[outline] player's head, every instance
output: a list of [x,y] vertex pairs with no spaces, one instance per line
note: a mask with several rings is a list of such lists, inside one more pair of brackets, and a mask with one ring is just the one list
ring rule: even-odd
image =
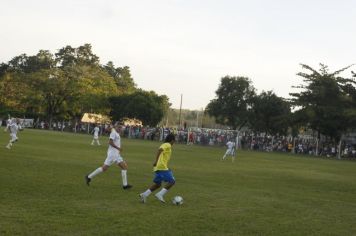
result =
[[113,127],[118,133],[121,129],[121,124],[119,122],[115,122],[113,125]]
[[169,143],[173,144],[175,141],[175,136],[171,133],[172,134],[168,134],[165,139],[165,143]]

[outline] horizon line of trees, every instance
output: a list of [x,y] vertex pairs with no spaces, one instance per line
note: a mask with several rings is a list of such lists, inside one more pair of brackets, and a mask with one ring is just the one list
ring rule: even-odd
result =
[[[66,46],[60,49],[54,54],[47,50],[40,50],[36,55],[30,56],[23,54],[16,56],[8,62],[0,64],[0,116],[5,117],[9,114],[13,116],[25,116],[47,120],[51,126],[52,120],[61,120],[78,119],[86,112],[110,115],[115,121],[124,118],[135,118],[143,121],[144,125],[155,126],[160,123],[163,125],[176,120],[177,112],[170,108],[169,98],[165,95],[159,95],[152,91],[146,91],[137,87],[132,77],[129,66],[117,67],[110,61],[105,64],[101,64],[98,56],[93,53],[91,44],[85,44],[76,48],[70,46]],[[212,99],[205,109],[205,114],[201,114],[197,111],[186,112],[186,117],[179,126],[183,124],[196,124],[209,129],[209,125],[216,124],[239,130],[246,127],[255,132],[261,132],[271,135],[284,135],[288,133],[296,136],[300,128],[310,128],[316,132],[319,138],[321,134],[337,142],[345,132],[356,129],[356,74],[351,71],[350,77],[341,77],[341,73],[349,69],[351,65],[331,73],[326,65],[320,64],[320,68],[316,70],[306,64],[301,64],[303,72],[296,73],[305,83],[292,87],[300,90],[291,94],[291,99],[280,98],[272,91],[263,91],[258,95],[249,77],[229,76],[221,77],[221,82],[216,92],[216,98]]]

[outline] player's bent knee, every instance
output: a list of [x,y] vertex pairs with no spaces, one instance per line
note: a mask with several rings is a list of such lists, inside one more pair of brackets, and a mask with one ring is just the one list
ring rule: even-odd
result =
[[123,161],[124,162],[120,162],[118,165],[121,169],[126,170],[128,169],[128,167],[127,163]]

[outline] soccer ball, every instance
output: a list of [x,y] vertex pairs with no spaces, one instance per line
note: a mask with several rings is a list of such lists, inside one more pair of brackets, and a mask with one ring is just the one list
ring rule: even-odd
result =
[[183,198],[180,196],[176,196],[172,199],[172,203],[175,205],[182,205],[183,203]]

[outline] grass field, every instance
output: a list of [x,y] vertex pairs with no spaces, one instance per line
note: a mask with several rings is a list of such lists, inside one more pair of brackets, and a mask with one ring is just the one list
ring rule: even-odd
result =
[[90,146],[91,136],[77,134],[32,130],[27,129],[19,134],[20,141],[10,151],[5,148],[9,135],[0,131],[0,235],[204,235],[356,235],[356,162],[319,159],[275,153],[265,153],[242,151],[238,153],[238,158],[235,162],[219,160],[226,149],[221,148],[178,145],[174,146],[170,165],[178,182],[166,196],[166,201],[176,195],[182,195],[185,201],[182,206],[160,203],[151,195],[146,204],[139,203],[138,194],[152,184],[152,165],[159,142],[123,139],[123,156],[129,164],[128,179],[135,187],[125,192],[121,187],[121,175],[119,169],[113,165],[108,171],[96,177],[88,188],[84,182],[84,175],[101,165],[106,156],[107,144],[107,137],[101,137],[102,146]]

